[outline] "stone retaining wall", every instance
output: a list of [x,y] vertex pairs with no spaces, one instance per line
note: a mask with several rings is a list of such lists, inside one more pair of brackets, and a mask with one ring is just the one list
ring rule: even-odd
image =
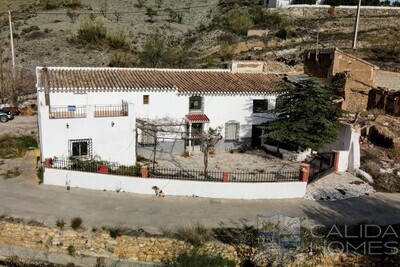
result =
[[[107,230],[82,230],[75,231],[71,229],[59,230],[61,229],[27,225],[20,223],[15,223],[0,221],[0,244],[19,246],[33,249],[44,252],[68,254],[68,248],[71,244],[75,251],[75,255],[87,256],[101,258],[127,259],[131,260],[147,262],[164,262],[174,258],[191,245],[179,240],[166,238],[154,238],[127,236],[120,236],[115,239],[111,238]],[[221,243],[211,242],[204,246],[204,250],[220,253],[224,257],[236,260],[234,248]]]
[[[344,17],[355,16],[356,12],[356,7],[346,6],[332,7],[324,5],[310,6],[302,6],[289,6],[286,8],[279,10],[288,13],[296,17],[311,18],[319,18],[340,17]],[[400,8],[396,8],[392,7],[388,8],[376,7],[362,7],[360,11],[360,17],[371,17],[378,16],[376,17],[385,16],[400,16]]]

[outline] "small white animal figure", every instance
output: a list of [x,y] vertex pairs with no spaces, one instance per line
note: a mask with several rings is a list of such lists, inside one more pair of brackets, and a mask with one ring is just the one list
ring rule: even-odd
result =
[[163,191],[157,186],[153,186],[152,189],[155,191],[156,197],[165,197],[165,195]]

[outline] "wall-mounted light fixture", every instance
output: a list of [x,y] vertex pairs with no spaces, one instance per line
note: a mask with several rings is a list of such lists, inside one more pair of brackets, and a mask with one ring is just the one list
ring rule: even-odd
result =
[[111,125],[111,127],[114,127],[115,124],[112,120]]
[[66,128],[69,129],[69,125],[70,124],[66,123]]

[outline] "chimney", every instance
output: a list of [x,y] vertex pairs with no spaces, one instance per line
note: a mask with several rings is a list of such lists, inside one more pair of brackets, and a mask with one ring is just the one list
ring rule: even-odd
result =
[[232,61],[230,65],[229,66],[230,71],[233,73],[263,73],[264,63],[263,61]]
[[50,87],[48,73],[48,68],[46,67],[43,68],[44,74],[44,84],[45,100],[45,104],[46,106],[50,106],[50,102],[49,87]]

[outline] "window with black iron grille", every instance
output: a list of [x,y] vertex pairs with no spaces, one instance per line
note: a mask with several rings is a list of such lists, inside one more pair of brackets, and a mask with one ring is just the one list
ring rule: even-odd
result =
[[92,155],[92,139],[78,139],[76,140],[69,140],[69,153],[71,157],[91,157]]
[[202,108],[202,97],[200,96],[191,96],[189,99],[189,109],[192,110],[201,110]]
[[268,111],[268,100],[266,99],[262,99],[260,100],[253,100],[253,113],[264,113]]
[[239,138],[239,132],[240,126],[239,122],[235,121],[228,121],[225,125],[225,141],[229,142],[230,141],[237,141]]

